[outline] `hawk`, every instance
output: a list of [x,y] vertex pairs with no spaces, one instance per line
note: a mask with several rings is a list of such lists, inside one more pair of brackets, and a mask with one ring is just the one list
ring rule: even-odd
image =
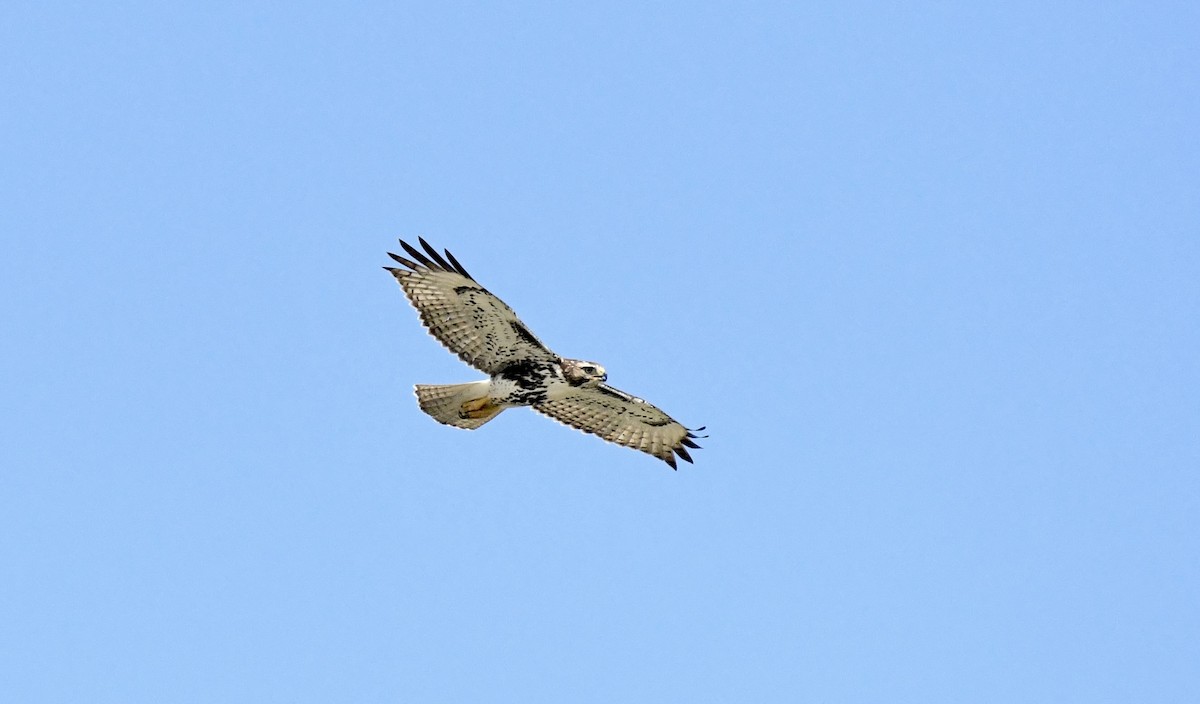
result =
[[677,470],[676,456],[692,463],[688,448],[698,449],[697,435],[648,402],[606,384],[607,372],[597,363],[560,357],[539,340],[506,304],[478,283],[447,249],[443,256],[420,237],[423,252],[401,240],[400,244],[410,258],[388,253],[401,267],[383,267],[395,277],[430,333],[467,364],[489,375],[487,380],[449,385],[415,385],[419,408],[441,423],[464,429],[477,429],[509,407],[527,406],[560,422],[611,442],[652,454]]

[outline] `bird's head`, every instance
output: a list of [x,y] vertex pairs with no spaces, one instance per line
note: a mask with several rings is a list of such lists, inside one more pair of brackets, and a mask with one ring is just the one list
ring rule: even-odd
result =
[[607,374],[604,368],[597,363],[580,360],[562,359],[562,365],[564,376],[569,383],[574,386],[595,386],[607,379]]

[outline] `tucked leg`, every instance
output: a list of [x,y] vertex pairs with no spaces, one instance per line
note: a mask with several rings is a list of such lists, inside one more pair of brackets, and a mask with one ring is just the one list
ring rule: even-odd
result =
[[485,395],[484,397],[468,401],[461,404],[459,414],[461,418],[477,419],[486,418],[497,412],[498,408],[496,404]]

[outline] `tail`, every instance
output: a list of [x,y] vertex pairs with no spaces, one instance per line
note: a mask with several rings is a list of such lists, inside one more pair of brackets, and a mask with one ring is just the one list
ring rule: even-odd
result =
[[488,396],[490,383],[487,379],[481,381],[448,385],[415,385],[415,392],[421,409],[441,423],[465,429],[476,429],[496,416],[505,408],[492,402]]

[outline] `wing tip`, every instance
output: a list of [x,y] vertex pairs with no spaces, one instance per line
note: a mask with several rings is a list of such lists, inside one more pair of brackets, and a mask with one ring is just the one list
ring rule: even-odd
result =
[[447,248],[444,251],[447,258],[457,272],[469,279],[475,281],[473,277],[469,273]]
[[398,241],[407,254],[412,257],[415,261],[410,260],[390,252],[387,254],[394,260],[415,271],[425,269],[459,274],[472,281],[476,281],[473,277],[448,249],[443,249],[444,255],[440,253],[422,237],[418,236],[418,242],[425,251],[423,252],[402,239]]
[[391,252],[387,252],[388,256],[398,263],[414,271],[418,270],[423,267],[410,260]]
[[420,251],[402,239],[399,242],[403,249],[418,262],[426,268],[436,271],[439,267]]
[[439,254],[437,250],[421,237],[419,235],[418,240],[421,245],[429,256],[433,259],[443,271],[451,272],[454,271],[453,267]]

